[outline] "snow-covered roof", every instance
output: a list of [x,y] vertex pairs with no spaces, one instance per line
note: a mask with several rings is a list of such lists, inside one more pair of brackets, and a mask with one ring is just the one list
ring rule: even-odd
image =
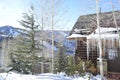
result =
[[[117,31],[117,29],[117,28],[106,28],[100,27],[100,33],[106,33],[110,32]],[[95,31],[95,34],[97,34],[99,30],[98,31],[98,27]],[[118,30],[120,30],[120,28],[118,28]]]
[[[100,30],[101,36],[100,34],[101,38],[101,39],[112,38],[118,39],[119,38],[119,34],[114,33],[110,33],[118,30],[115,28],[105,28],[101,27]],[[74,39],[87,37],[85,38],[90,39],[95,39],[99,38],[98,31],[98,29],[96,29],[94,33],[93,31],[93,33],[89,35],[85,35],[77,34],[74,33],[66,38],[70,39]],[[120,30],[120,28],[117,29]]]
[[[112,38],[117,39],[119,38],[119,34],[111,34],[105,33],[107,34],[101,34],[100,37],[101,35],[101,39],[112,39],[110,38],[114,39]],[[97,34],[92,34],[88,36],[87,39],[98,39],[99,37],[100,36]]]
[[[116,31],[117,32],[117,28],[106,28],[100,27],[100,31],[101,35],[100,33],[101,39],[104,39],[111,38],[118,39],[119,38],[119,34],[113,32]],[[88,36],[87,35],[87,39],[95,39],[99,38],[98,31],[99,31],[98,28],[94,31],[96,32],[94,32]],[[119,31],[120,29],[120,28],[118,28]],[[112,32],[114,33],[111,33]]]
[[75,34],[73,34],[67,37],[69,39],[74,39],[87,37],[87,35]]

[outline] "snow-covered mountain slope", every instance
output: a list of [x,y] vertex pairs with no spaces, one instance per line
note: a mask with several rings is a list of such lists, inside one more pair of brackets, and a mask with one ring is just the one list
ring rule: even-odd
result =
[[16,36],[20,33],[17,32],[17,28],[15,28],[11,26],[1,26],[0,29],[0,33],[2,37],[3,35],[10,36]]
[[[64,46],[66,49],[66,53],[69,54],[74,54],[75,52],[75,48],[74,50],[75,46],[75,41],[71,40],[68,40],[67,38],[69,34],[69,31],[68,31],[54,30],[54,44],[58,49],[60,45]],[[45,30],[43,34],[44,36],[44,37],[48,43],[50,43],[52,46],[52,34],[50,30],[46,30],[46,32]]]
[[[58,46],[59,48],[58,44],[60,44],[64,46],[64,48],[65,46],[67,50],[66,53],[69,54],[73,54],[74,53],[75,41],[69,41],[67,38],[68,34],[69,36],[69,31],[54,30],[54,44],[56,49],[54,50],[58,50]],[[11,37],[17,36],[20,34],[17,32],[19,29],[20,28],[15,28],[11,26],[1,26],[0,29],[0,40],[4,39],[2,38],[9,36],[7,37],[11,36],[9,37],[13,36]],[[45,39],[44,43],[47,47],[48,48],[49,48],[48,45],[51,46],[52,44],[52,34],[50,30],[45,30],[43,34],[43,35]],[[39,30],[38,33],[38,35],[40,35],[42,34],[39,34]],[[39,37],[41,36],[36,36]]]

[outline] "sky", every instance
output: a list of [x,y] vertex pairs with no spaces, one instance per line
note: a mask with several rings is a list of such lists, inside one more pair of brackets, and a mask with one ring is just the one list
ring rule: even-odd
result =
[[[32,3],[36,4],[36,0],[1,0],[0,3],[0,26],[11,25],[9,26],[17,27],[21,28],[20,23],[19,25],[18,20],[21,20],[22,13],[23,13],[27,10],[29,5]],[[75,23],[79,17],[79,16],[84,15],[96,13],[96,0],[63,0],[63,4],[61,5],[65,5],[64,6],[67,10],[66,14],[67,14],[68,17],[65,18],[65,20],[70,20],[65,24],[67,24],[66,26],[62,26],[62,28],[56,28],[58,29],[71,30]],[[111,0],[99,0],[99,7],[101,8],[101,12],[105,12],[110,11],[112,10],[111,5]],[[120,10],[120,0],[112,0],[114,5],[115,5],[115,10]],[[36,5],[35,7],[37,7]]]

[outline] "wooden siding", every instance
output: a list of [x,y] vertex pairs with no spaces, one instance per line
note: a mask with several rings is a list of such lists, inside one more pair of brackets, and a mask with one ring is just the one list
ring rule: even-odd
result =
[[[86,61],[87,59],[87,46],[86,39],[85,37],[83,41],[81,40],[77,40],[77,43],[75,55],[75,61],[77,64],[77,59],[80,58],[81,58],[81,59]],[[96,67],[97,61],[97,56],[98,58],[97,51],[98,50],[93,50],[95,51],[91,51],[89,54],[89,60],[91,60],[95,65]]]
[[[103,51],[104,55],[105,53],[104,59],[105,57],[108,61],[108,71],[113,72],[119,72],[120,74],[120,67],[119,69],[120,65],[120,45],[117,44],[118,40],[114,40],[115,44],[115,47],[111,49],[112,48],[109,48],[112,41],[108,40],[106,40],[102,45],[103,48],[104,46]],[[88,35],[95,31],[96,27],[97,29],[96,22],[96,14],[90,14],[88,15],[84,15],[80,16],[74,25],[69,35],[74,34],[72,33],[76,33],[80,34],[79,33],[84,35]],[[100,14],[100,27],[109,28],[109,27],[114,28],[116,27],[114,23],[113,15],[112,11],[110,12],[105,12]],[[86,45],[83,41],[79,40],[78,39],[77,43],[75,55],[75,59],[77,63],[77,57],[79,57],[84,60],[88,59],[87,58],[87,52]],[[89,59],[96,64],[97,60],[97,57],[100,55],[96,53],[99,53],[97,46],[95,46],[93,50],[93,47],[88,47],[90,48],[89,55]],[[120,11],[115,11],[115,14],[117,22],[118,27],[120,27]],[[115,57],[115,59],[111,59],[113,60],[109,59],[109,58],[112,52],[113,55],[115,54],[116,55],[112,57]],[[82,31],[81,33],[81,28],[82,30],[85,29],[88,31]],[[112,50],[116,50],[117,48],[117,52],[112,51]],[[116,54],[118,55],[117,57]],[[76,30],[77,28],[77,32]]]
[[87,52],[86,47],[86,43],[83,42],[78,40],[77,43],[75,55],[75,60],[77,64],[77,61],[78,57],[82,59],[82,60],[86,60],[87,58],[87,53],[86,55]]
[[[106,46],[105,44],[103,44],[105,41],[104,40],[102,41],[103,52],[102,50],[103,56],[103,58],[108,60],[107,61],[108,67],[107,65],[108,72],[116,72],[120,73],[120,67],[119,69],[120,65],[120,49],[118,45],[118,42],[115,38],[114,43],[115,41],[115,46],[111,47],[113,46],[111,46],[112,44],[111,40],[107,41],[109,40],[106,40],[107,42]],[[81,59],[86,61],[87,59],[87,46],[86,39],[82,40],[77,40],[77,43],[75,55],[75,60],[76,64],[77,62],[78,57],[81,58]],[[96,67],[97,65],[97,59],[99,56],[99,51],[98,46],[94,45],[95,46],[92,46],[93,44],[94,43],[90,42],[91,43],[89,47],[89,60],[91,60],[95,65]],[[93,42],[95,43],[94,40]]]

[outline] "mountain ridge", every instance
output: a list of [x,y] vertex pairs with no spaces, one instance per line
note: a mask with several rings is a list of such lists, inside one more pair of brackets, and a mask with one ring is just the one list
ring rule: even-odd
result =
[[[67,36],[68,36],[70,31],[55,30],[54,31],[54,39],[55,47],[58,48],[57,45],[59,43],[63,43],[61,44],[67,48],[67,49],[66,53],[69,54],[74,54],[74,52],[75,42],[73,41],[69,41],[67,40]],[[20,29],[21,28],[16,28],[12,26],[1,26],[0,29],[0,40],[2,40],[2,38],[7,37],[14,37],[19,35],[20,34],[16,31]],[[51,30],[44,30],[44,37],[45,35],[47,39],[48,37],[48,41],[49,45],[53,45],[51,43],[52,39],[52,35]]]

